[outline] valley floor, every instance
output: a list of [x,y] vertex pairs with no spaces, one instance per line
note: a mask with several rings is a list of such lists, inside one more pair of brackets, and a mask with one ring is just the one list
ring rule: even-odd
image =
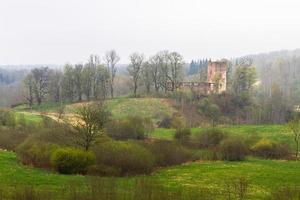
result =
[[[145,177],[156,181],[163,186],[172,189],[180,188],[198,190],[205,188],[215,192],[220,192],[220,188],[226,188],[225,186],[232,184],[237,180],[243,180],[247,181],[248,187],[248,194],[251,199],[260,199],[266,196],[274,189],[285,186],[300,186],[300,162],[294,161],[279,161],[255,159],[250,157],[246,161],[240,162],[208,161],[195,162],[163,169],[159,170],[152,175]],[[84,185],[87,178],[83,176],[73,176],[59,175],[48,171],[24,166],[18,163],[15,153],[2,151],[0,153],[0,186],[13,187],[20,185],[32,186],[40,189],[57,190],[71,183],[76,183]],[[116,178],[119,182],[130,183],[133,179],[141,177],[125,178]]]

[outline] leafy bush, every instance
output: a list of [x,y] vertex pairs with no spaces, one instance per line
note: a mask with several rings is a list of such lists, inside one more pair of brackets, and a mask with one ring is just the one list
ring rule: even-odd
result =
[[186,162],[192,160],[192,153],[186,149],[181,145],[178,143],[170,141],[164,140],[154,140],[156,141],[144,143],[144,146],[152,152],[155,158],[156,167],[157,166],[168,166],[185,163]]
[[181,114],[177,113],[174,113],[172,117],[171,126],[173,128],[178,129],[182,129],[186,126],[186,122],[184,118]]
[[233,161],[239,161],[244,160],[248,152],[248,149],[243,140],[242,140],[238,138],[230,138],[225,140],[221,143],[221,144],[220,148],[222,156],[222,157],[224,160]]
[[279,159],[288,158],[290,155],[290,151],[291,153],[289,146],[285,144],[279,143],[273,141],[265,140],[267,139],[262,139],[251,148],[252,153],[257,156],[268,159]]
[[107,126],[107,132],[109,136],[113,138],[118,140],[137,139],[145,139],[153,130],[154,129],[152,121],[149,119],[136,116],[132,117],[128,117],[127,119],[122,120],[118,120],[110,122]]
[[17,146],[24,142],[27,137],[28,137],[29,133],[29,132],[22,130],[13,128],[5,127],[0,127],[0,148],[15,151],[17,147]]
[[95,163],[95,155],[91,152],[84,151],[80,149],[73,148],[67,147],[69,148],[60,148],[54,151],[51,156],[51,163],[54,168],[60,173],[65,174],[84,174],[87,172],[88,168],[89,167]]
[[195,151],[194,149],[193,154],[193,160],[220,160],[222,158],[219,151],[214,151],[206,149],[197,150]]
[[102,166],[108,166],[114,168],[114,170],[120,169],[121,175],[134,174],[142,174],[151,172],[153,168],[154,162],[154,158],[152,154],[146,149],[140,145],[130,142],[111,141],[109,142],[105,142],[100,144],[93,149],[96,155],[96,163],[98,166],[98,168]]
[[183,116],[182,117],[179,113],[175,113],[171,116],[173,117],[168,116],[164,116],[162,120],[162,121],[159,122],[158,127],[161,128],[170,128],[181,129],[185,127],[186,123],[186,122]]
[[1,198],[9,200],[52,200],[53,198],[53,192],[48,190],[43,190],[37,189],[32,186],[26,185],[17,185],[10,191],[11,195],[7,195],[7,198],[0,196]]
[[202,115],[211,120],[213,126],[215,126],[218,122],[221,115],[221,112],[219,106],[210,101],[208,98],[203,98],[200,102],[198,108],[199,106],[198,111],[200,115]]
[[202,132],[202,133],[197,136],[196,141],[198,148],[214,148],[220,145],[221,141],[225,139],[226,137],[226,135],[222,130],[218,129],[207,129]]
[[6,109],[0,109],[0,126],[4,126],[15,127],[16,125],[16,120],[14,112],[10,110]]
[[286,187],[281,187],[276,189],[272,191],[270,196],[269,196],[268,200],[295,200],[300,199],[300,188],[295,186],[292,187],[290,186]]
[[158,123],[158,127],[161,128],[171,128],[172,124],[172,118],[170,116],[167,116],[163,117],[163,119]]
[[183,144],[187,144],[189,142],[191,134],[191,129],[189,128],[185,128],[181,129],[177,129],[175,133],[174,138],[179,141],[179,142]]
[[117,167],[112,166],[108,166],[100,164],[96,165],[93,165],[88,168],[88,173],[89,175],[106,176],[120,176],[121,174],[121,169]]
[[30,135],[30,139],[39,142],[56,144],[62,146],[73,146],[77,145],[76,141],[74,139],[74,130],[72,129],[67,125],[63,123],[55,123],[57,122],[53,123],[48,127],[44,127],[41,123],[38,128],[39,129],[34,129],[30,130],[32,134]]
[[20,145],[17,149],[17,154],[22,163],[28,165],[32,165],[36,167],[49,168],[51,167],[51,160],[50,162],[52,152],[56,149],[58,148],[58,146],[53,144],[37,142],[29,139],[28,139]]

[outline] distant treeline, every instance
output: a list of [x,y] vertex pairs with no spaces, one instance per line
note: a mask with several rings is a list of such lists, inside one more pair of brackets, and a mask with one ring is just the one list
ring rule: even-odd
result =
[[[40,104],[45,101],[58,102],[73,102],[85,100],[114,98],[116,85],[117,71],[116,65],[120,59],[116,52],[113,50],[108,52],[104,57],[104,61],[101,61],[100,57],[96,55],[91,55],[87,63],[69,64],[65,65],[63,70],[56,69],[56,70],[45,67],[35,68],[31,70],[24,80],[24,96],[27,103],[31,106],[35,103]],[[122,73],[126,80],[125,84],[131,91],[126,94],[132,94],[136,97],[140,94],[160,93],[158,92],[166,93],[168,90],[175,91],[177,83],[183,79],[183,69],[185,64],[181,55],[177,52],[161,51],[148,59],[142,54],[138,53],[134,53],[129,56],[130,62],[127,68],[127,74]]]
[[[14,84],[14,88],[5,86],[0,87],[1,91],[1,99],[0,104],[7,105],[12,102],[17,103],[23,99],[30,105],[35,103],[39,104],[45,101],[56,102],[74,102],[84,100],[112,98],[120,94],[137,96],[144,95],[164,95],[168,91],[176,92],[176,85],[183,80],[207,81],[207,59],[192,60],[186,71],[183,57],[178,52],[161,51],[146,59],[144,55],[139,53],[134,53],[129,56],[130,63],[119,74],[116,67],[120,58],[114,50],[108,52],[101,60],[99,56],[92,55],[87,62],[73,65],[69,64],[65,65],[63,69],[55,69],[48,67],[39,67],[34,69],[24,78],[27,70],[0,70],[0,85],[6,85],[23,79],[22,93],[20,85]],[[208,105],[218,106],[219,111],[237,123],[284,123],[291,117],[295,106],[300,105],[300,50],[273,52],[266,54],[259,54],[233,59],[228,62],[227,77],[227,92],[222,96],[212,97],[208,96],[210,101]],[[195,94],[195,101],[199,101],[200,97]],[[180,99],[183,95],[177,95]]]
[[201,71],[206,70],[208,65],[209,59],[201,59],[197,60],[192,60],[190,64],[189,63],[188,71],[188,75],[192,75],[201,73]]
[[19,81],[22,80],[25,76],[27,72],[27,70],[23,69],[24,70],[20,70],[8,69],[0,68],[0,85],[8,85]]

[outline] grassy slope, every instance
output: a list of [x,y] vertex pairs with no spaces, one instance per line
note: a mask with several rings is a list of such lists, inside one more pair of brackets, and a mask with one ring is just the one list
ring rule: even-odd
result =
[[17,162],[16,154],[11,152],[6,152],[0,151],[0,184],[7,186],[14,186],[19,184],[24,185],[29,185],[37,187],[49,188],[58,188],[63,186],[67,184],[72,181],[73,182],[82,182],[85,178],[81,176],[67,176],[55,174],[44,170],[28,167],[22,165]]
[[[195,163],[163,169],[154,174],[152,178],[159,180],[164,185],[172,187],[207,187],[217,189],[219,185],[224,185],[228,177],[232,177],[246,176],[250,181],[252,195],[259,198],[272,189],[280,186],[291,185],[295,185],[300,186],[300,162],[290,161],[274,161],[251,159],[244,162],[207,162]],[[42,187],[52,187],[56,188],[62,186],[71,181],[84,181],[85,179],[79,176],[65,176],[53,174],[42,170],[25,167],[17,164],[15,154],[6,152],[0,152],[0,184],[10,185],[19,184],[30,184]],[[121,98],[108,101],[108,105],[112,112],[114,118],[120,119],[129,115],[139,115],[145,117],[155,118],[167,114],[174,112],[173,108],[164,99],[154,99],[148,98],[142,99],[135,99]],[[233,126],[221,127],[233,135],[240,135],[249,139],[262,138],[268,138],[274,140],[287,142],[293,146],[293,138],[291,133],[282,125],[245,125],[241,126]],[[175,130],[167,129],[158,129],[151,135],[154,137],[171,139]],[[39,111],[46,111],[50,112],[54,111],[58,107],[52,106],[45,106]],[[40,116],[26,115],[26,119],[33,122],[39,120]],[[72,112],[79,104],[67,105],[67,112]],[[194,128],[191,132],[195,135],[203,130],[202,128]],[[130,181],[126,178],[122,178],[123,182]]]
[[[111,111],[112,115],[112,117],[116,119],[120,119],[124,118],[128,116],[138,116],[155,119],[161,119],[159,118],[165,115],[170,115],[175,111],[166,99],[152,98],[116,98],[112,100],[109,100],[106,102],[109,110]],[[69,112],[75,112],[73,111],[77,109],[75,108],[81,105],[81,103],[67,105],[66,110]]]
[[26,124],[28,124],[37,123],[42,121],[42,119],[41,115],[40,115],[37,113],[21,112],[16,112],[16,120],[18,121],[21,117],[22,116],[24,117]]
[[245,177],[249,182],[251,196],[258,198],[263,196],[268,193],[273,189],[284,186],[300,186],[300,170],[299,172],[300,162],[294,161],[277,161],[265,160],[252,159],[242,162],[224,162],[222,161],[212,162],[193,163],[186,165],[174,167],[159,172],[154,176],[166,185],[173,187],[181,186],[182,187],[205,187],[217,190],[220,186],[224,187],[228,180],[233,180],[239,177]]
[[[262,160],[250,158],[249,160],[242,162],[227,162],[219,161],[215,162],[209,161],[186,164],[187,165],[176,166],[160,170],[152,175],[151,178],[158,180],[162,185],[173,188],[183,187],[186,188],[210,188],[218,191],[218,187],[226,185],[226,180],[230,180],[239,177],[244,176],[249,180],[250,188],[250,193],[252,197],[258,198],[263,196],[276,187],[289,185],[292,186],[300,186],[300,162],[292,161],[280,161]],[[81,176],[71,176],[59,175],[43,170],[23,166],[17,163],[17,160],[15,154],[10,152],[0,152],[0,184],[5,186],[30,185],[47,189],[58,189],[72,182],[84,183],[85,178]],[[133,178],[120,178],[121,181],[130,183]]]
[[[128,116],[139,116],[153,119],[155,121],[160,119],[166,115],[172,115],[176,110],[169,104],[168,100],[164,99],[156,98],[115,98],[115,99],[107,101],[108,108],[112,113],[112,117],[116,119],[120,119],[124,118]],[[33,111],[38,112],[56,112],[59,107],[59,104],[51,103],[46,103],[39,106],[36,105],[33,107]],[[65,112],[68,113],[74,113],[78,107],[83,103],[76,103],[74,104],[70,104],[66,105]],[[29,111],[26,106],[22,105],[15,108],[16,111],[25,113]],[[32,116],[26,116],[27,118]],[[37,115],[38,113],[34,114]],[[38,117],[40,116],[35,116]]]
[[[286,126],[282,125],[235,125],[237,126],[233,126],[217,127],[224,130],[228,132],[229,134],[238,136],[242,136],[249,139],[264,138],[270,139],[272,140],[285,142],[291,145],[294,145],[293,137],[292,133],[288,130]],[[158,128],[160,129],[156,129],[152,134],[152,137],[169,139],[173,138],[173,136],[175,132],[176,131],[172,129],[168,129]],[[192,135],[196,135],[205,129],[203,128],[193,128],[192,131]]]
[[[233,126],[220,126],[216,128],[219,128],[235,135],[239,135],[252,136],[252,137],[257,136],[261,136],[272,139],[279,140],[286,140],[286,137],[290,137],[291,135],[290,131],[283,125],[237,125]],[[159,128],[152,134],[154,137],[163,138],[170,138],[174,135],[175,131],[174,129],[169,129]],[[205,129],[206,128],[192,128],[192,134],[195,135],[199,133]]]

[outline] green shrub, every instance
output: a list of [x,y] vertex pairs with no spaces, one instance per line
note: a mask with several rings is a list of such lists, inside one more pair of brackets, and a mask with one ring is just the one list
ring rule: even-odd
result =
[[179,129],[184,129],[182,128],[186,127],[186,123],[185,119],[182,115],[178,113],[174,113],[172,117],[171,126],[172,128]]
[[244,160],[248,152],[248,149],[243,140],[242,140],[238,138],[231,138],[224,140],[221,144],[220,149],[222,156],[222,157],[224,160],[233,161],[240,161]]
[[207,129],[202,132],[196,137],[196,141],[198,148],[214,148],[220,145],[221,141],[225,139],[226,137],[226,135],[222,130],[218,129]]
[[187,162],[192,160],[192,153],[181,145],[181,144],[176,142],[165,140],[156,140],[152,142],[148,142],[144,143],[144,146],[152,152],[155,157],[155,160],[156,166],[168,166],[180,164]]
[[28,132],[18,129],[6,127],[0,127],[0,148],[15,151],[17,147],[17,146],[24,142],[27,137],[28,137],[29,133],[30,132]]
[[177,129],[175,133],[174,138],[179,141],[179,142],[183,144],[187,144],[189,142],[191,134],[191,129],[189,128],[185,128],[181,129]]
[[4,126],[15,127],[16,125],[16,120],[14,112],[8,109],[0,109],[0,126]]
[[288,158],[290,155],[290,149],[288,145],[271,141],[264,139],[262,139],[251,148],[252,153],[256,156],[257,156],[268,159],[281,159]]
[[[48,190],[41,190],[37,189],[32,186],[26,185],[18,185],[11,189],[10,193],[11,193],[8,198],[4,198],[4,199],[11,200],[53,200],[53,192]],[[1,199],[1,195],[0,197]]]
[[130,142],[111,141],[109,142],[105,142],[98,145],[93,149],[96,155],[96,163],[99,167],[103,166],[107,166],[112,167],[115,169],[120,169],[122,175],[133,174],[142,174],[151,172],[153,168],[154,162],[154,158],[152,154],[146,149],[140,145]]
[[171,116],[167,116],[169,115],[164,116],[160,122],[158,123],[158,127],[161,128],[170,128],[181,129],[185,127],[186,123],[185,119],[184,118],[181,114],[177,113],[175,113]]
[[217,151],[207,150],[209,149],[202,149],[204,150],[200,149],[202,150],[197,150],[195,151],[194,149],[193,154],[193,160],[219,160],[223,157],[219,154],[221,153]]
[[72,129],[67,125],[63,123],[58,123],[54,122],[50,127],[45,127],[41,125],[36,129],[30,130],[32,134],[30,136],[31,139],[38,142],[56,144],[62,146],[73,146],[77,145],[77,143],[74,139],[74,130]]
[[19,146],[18,145],[17,152],[18,158],[20,159],[22,163],[28,165],[32,165],[36,167],[49,168],[51,167],[51,156],[52,152],[58,148],[58,146],[53,144],[37,142],[32,140],[28,139]]
[[137,139],[137,140],[141,139],[145,139],[153,130],[154,129],[152,121],[149,119],[136,116],[131,116],[133,117],[128,117],[127,119],[112,121],[111,122],[107,124],[107,132],[109,136],[113,138],[118,140]]
[[106,176],[120,176],[121,174],[121,169],[117,167],[112,166],[108,166],[100,164],[96,165],[93,165],[88,168],[88,173],[89,175]]
[[270,195],[267,199],[270,200],[296,200],[300,199],[300,188],[296,186],[289,186],[287,187],[281,187],[276,189],[272,191]]
[[172,118],[170,116],[167,116],[163,117],[163,119],[158,123],[158,127],[161,128],[171,128],[172,124]]
[[89,167],[95,163],[95,155],[91,152],[84,151],[80,149],[72,148],[69,147],[65,148],[60,148],[54,151],[51,156],[51,163],[54,168],[60,173],[65,174],[84,174],[87,172],[88,168]]

